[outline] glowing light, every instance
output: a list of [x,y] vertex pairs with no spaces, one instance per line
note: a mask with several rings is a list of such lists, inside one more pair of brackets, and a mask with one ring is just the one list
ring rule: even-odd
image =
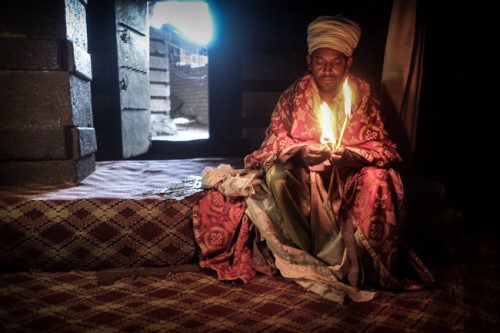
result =
[[350,118],[351,116],[351,112],[352,96],[351,91],[349,87],[347,77],[343,84],[344,105],[344,110],[346,118]]
[[160,2],[155,4],[153,13],[150,24],[155,28],[159,29],[166,24],[170,24],[186,37],[196,44],[205,46],[210,43],[213,38],[214,32],[214,25],[208,4],[204,1],[169,1],[165,2]]
[[329,144],[327,143],[335,144],[335,140],[331,121],[331,111],[327,103],[323,102],[320,107],[321,111],[321,122],[322,130],[321,143],[324,144]]
[[340,133],[339,138],[337,145],[337,149],[340,146],[344,133],[347,123],[351,117],[352,100],[352,96],[351,91],[348,85],[348,82],[347,77],[343,84],[344,106],[345,119]]

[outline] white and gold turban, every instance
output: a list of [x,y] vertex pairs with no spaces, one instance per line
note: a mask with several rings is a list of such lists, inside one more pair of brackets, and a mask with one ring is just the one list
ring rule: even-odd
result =
[[354,49],[355,49],[359,41],[361,34],[361,27],[355,22],[346,18],[327,16],[320,16],[308,25],[308,37],[307,35],[308,51],[311,55],[316,49],[323,48],[330,48],[344,53],[346,56],[351,57]]

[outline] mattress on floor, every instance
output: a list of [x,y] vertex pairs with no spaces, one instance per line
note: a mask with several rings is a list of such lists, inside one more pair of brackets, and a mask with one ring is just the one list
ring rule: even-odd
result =
[[196,253],[190,217],[190,209],[201,193],[200,176],[204,167],[214,167],[221,163],[237,164],[239,160],[215,159],[204,159],[149,161],[122,161],[98,162],[94,173],[81,182],[28,188],[14,187],[0,187],[0,266],[2,270],[19,269],[36,269],[55,271],[75,269],[90,270],[125,267],[176,265],[193,262]]

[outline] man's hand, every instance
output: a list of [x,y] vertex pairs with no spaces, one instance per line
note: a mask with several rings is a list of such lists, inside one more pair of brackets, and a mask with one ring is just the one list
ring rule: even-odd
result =
[[306,165],[311,166],[316,165],[321,163],[327,159],[331,156],[331,150],[324,145],[318,144],[312,144],[303,147],[300,151],[300,154],[302,159]]
[[363,162],[354,154],[348,150],[347,151],[344,147],[341,147],[334,149],[330,157],[330,161],[333,165],[337,165],[349,167],[355,167],[353,168],[359,167],[363,165]]

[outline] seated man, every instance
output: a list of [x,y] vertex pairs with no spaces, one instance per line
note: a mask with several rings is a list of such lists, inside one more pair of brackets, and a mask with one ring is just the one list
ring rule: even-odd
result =
[[[265,172],[267,184],[273,196],[288,233],[296,247],[316,257],[333,270],[338,278],[357,288],[369,286],[409,290],[417,289],[434,282],[432,275],[411,249],[406,249],[404,258],[401,249],[400,235],[403,194],[403,186],[399,175],[391,166],[402,161],[395,144],[389,139],[382,120],[378,101],[373,96],[368,84],[349,72],[353,60],[352,54],[359,41],[361,31],[357,23],[346,19],[323,16],[313,21],[308,27],[308,73],[300,78],[282,94],[274,110],[264,141],[259,149],[245,158],[245,169],[259,169]],[[321,143],[322,127],[319,111],[321,103],[326,102],[330,106],[332,125],[337,139],[344,120],[344,97],[342,93],[342,85],[346,78],[353,95],[351,117],[348,121],[340,148],[333,150]],[[332,185],[334,190],[328,199],[328,188],[331,180],[336,182]],[[326,209],[322,206],[325,201],[332,205]],[[331,177],[331,172],[336,172],[337,177]],[[410,269],[414,275],[409,277]]]

